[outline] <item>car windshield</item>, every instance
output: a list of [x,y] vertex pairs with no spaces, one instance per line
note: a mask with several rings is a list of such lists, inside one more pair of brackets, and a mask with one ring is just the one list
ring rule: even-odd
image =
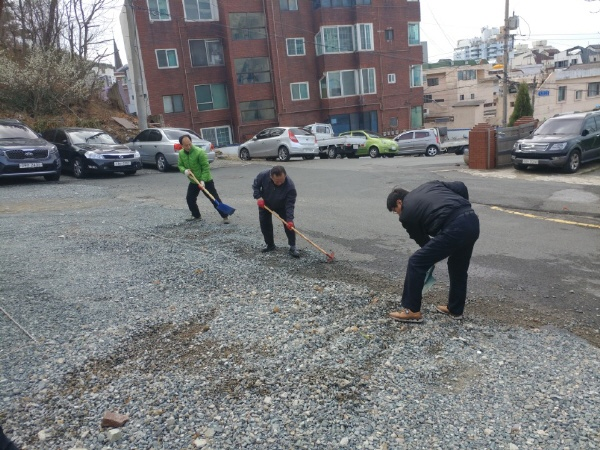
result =
[[206,141],[199,137],[196,133],[191,130],[180,130],[166,129],[162,131],[164,131],[168,139],[172,141],[178,141],[180,136],[188,134],[192,139],[192,143],[206,145]]
[[67,132],[73,144],[83,144],[87,143],[100,144],[117,144],[113,137],[105,132],[96,130],[82,130],[78,131]]
[[382,136],[374,132],[370,131],[365,131],[365,133],[369,136],[367,137],[374,138],[382,138]]
[[581,130],[582,120],[581,118],[554,118],[548,120],[539,127],[534,133],[534,135],[566,135],[579,134]]
[[0,139],[23,139],[21,138],[29,139],[37,139],[38,137],[33,131],[26,127],[22,125],[18,124],[0,124]]

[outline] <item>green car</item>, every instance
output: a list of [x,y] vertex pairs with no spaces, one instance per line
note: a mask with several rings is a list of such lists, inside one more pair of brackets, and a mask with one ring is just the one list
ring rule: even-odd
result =
[[340,133],[339,136],[346,136],[359,137],[365,139],[364,143],[359,146],[354,156],[357,157],[369,155],[372,158],[376,158],[382,156],[393,157],[397,154],[398,148],[398,144],[392,139],[386,138],[372,131],[360,130],[351,131]]

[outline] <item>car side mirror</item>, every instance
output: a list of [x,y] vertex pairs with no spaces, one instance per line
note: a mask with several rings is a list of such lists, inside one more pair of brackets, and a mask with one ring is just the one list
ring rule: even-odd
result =
[[254,141],[258,140],[257,136],[254,136],[252,139],[252,141]]
[[590,134],[588,133],[590,133],[588,129],[584,129],[582,133],[582,136],[586,136]]

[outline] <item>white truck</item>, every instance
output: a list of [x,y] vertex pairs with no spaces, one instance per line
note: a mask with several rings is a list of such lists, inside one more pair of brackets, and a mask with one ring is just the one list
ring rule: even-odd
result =
[[465,150],[468,150],[469,144],[469,129],[448,129],[444,127],[439,127],[438,130],[440,137],[440,148],[441,152],[452,152],[458,155],[463,154]]
[[366,138],[347,136],[335,136],[331,124],[315,123],[302,128],[315,136],[319,149],[319,158],[324,159],[348,156],[353,156],[361,145],[364,145]]

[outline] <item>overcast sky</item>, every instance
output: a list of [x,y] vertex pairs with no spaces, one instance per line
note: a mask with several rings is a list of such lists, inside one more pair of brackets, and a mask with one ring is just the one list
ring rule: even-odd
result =
[[[509,0],[509,16],[514,14],[520,17],[520,28],[516,31],[515,43],[546,39],[550,45],[561,50],[578,45],[585,46],[593,44],[600,44],[600,1],[572,0]],[[458,40],[479,37],[483,27],[494,28],[503,26],[505,13],[505,0],[420,0],[421,10],[421,40],[428,43],[429,62],[435,62],[443,58],[452,58]],[[118,18],[122,6],[113,9],[114,37],[117,43],[122,61],[126,62],[123,39]],[[114,58],[109,62],[114,63]]]
[[[519,16],[521,26],[516,31],[515,44],[537,40],[547,40],[549,45],[562,50],[578,45],[585,46],[593,44],[600,44],[600,1],[570,0],[509,0],[509,16]],[[504,25],[506,0],[420,0],[421,8],[421,40],[428,43],[429,62],[436,62],[444,57],[451,59],[458,40],[480,37],[482,27],[499,28]]]

